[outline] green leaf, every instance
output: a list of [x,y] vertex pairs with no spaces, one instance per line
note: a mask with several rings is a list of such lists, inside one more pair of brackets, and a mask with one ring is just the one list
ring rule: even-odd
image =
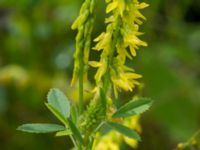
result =
[[141,141],[141,139],[137,132],[134,131],[134,130],[120,124],[111,122],[107,122],[107,123],[110,127],[114,129],[120,133],[130,138],[137,139],[135,140]]
[[82,144],[83,144],[83,139],[79,130],[78,129],[70,119],[68,119],[68,123],[71,130],[75,138]]
[[60,131],[65,130],[65,127],[61,125],[54,124],[38,123],[35,123],[31,124],[24,124],[18,127],[17,130],[24,131],[22,132],[37,133],[47,133]]
[[112,117],[115,118],[123,117],[127,117],[140,114],[144,112],[150,108],[152,104],[152,101],[148,98],[140,98],[137,100],[133,100],[127,103],[120,108],[114,113]]
[[65,131],[60,131],[56,133],[56,136],[67,136],[72,134],[72,132],[68,129],[63,130]]
[[51,89],[49,92],[47,97],[48,101],[49,104],[55,108],[53,109],[56,109],[59,113],[63,115],[64,117],[69,118],[70,114],[70,104],[66,96],[58,89]]
[[68,122],[67,124],[67,119],[56,109],[50,104],[49,103],[45,103],[45,104],[47,107],[56,117],[58,119],[66,126],[67,126]]

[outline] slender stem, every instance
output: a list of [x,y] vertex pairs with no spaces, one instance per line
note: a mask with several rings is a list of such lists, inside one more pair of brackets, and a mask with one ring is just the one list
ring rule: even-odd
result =
[[77,150],[78,147],[72,135],[70,135],[70,138]]
[[108,58],[108,64],[107,69],[104,80],[104,91],[107,92],[109,87],[110,81],[110,69],[112,64],[111,64],[113,60],[115,49],[117,42],[120,31],[120,24],[121,20],[120,19],[122,18],[118,17],[117,22],[116,28],[113,35],[113,43],[112,41],[110,56]]
[[112,86],[112,91],[113,103],[116,108],[119,108],[120,106],[120,102],[118,98],[118,96],[117,98],[114,92],[114,88]]
[[87,150],[92,150],[92,148],[94,141],[94,137],[92,137],[89,143],[88,148]]
[[84,66],[83,57],[83,53],[81,58],[80,56],[80,65],[79,80],[79,101],[80,107],[79,109],[80,115],[83,111],[83,101],[84,97],[83,93],[84,89],[83,82],[83,72]]

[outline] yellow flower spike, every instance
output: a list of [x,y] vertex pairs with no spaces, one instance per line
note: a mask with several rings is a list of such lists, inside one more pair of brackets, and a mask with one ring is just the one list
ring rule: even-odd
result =
[[[108,72],[111,83],[115,97],[118,97],[118,93],[122,90],[127,91],[132,91],[140,83],[136,80],[141,79],[142,75],[135,73],[133,69],[126,66],[126,58],[132,59],[137,55],[136,50],[141,46],[146,46],[148,45],[137,36],[144,34],[139,31],[139,25],[142,24],[142,20],[146,19],[140,12],[139,10],[144,8],[149,5],[145,3],[139,3],[138,0],[127,1],[125,0],[105,0],[108,4],[106,8],[106,13],[109,13],[109,17],[105,19],[105,23],[108,23],[106,31],[99,35],[94,41],[97,42],[93,49],[99,51],[101,50],[101,56],[99,62],[88,62],[93,67],[98,68],[96,73],[95,78],[97,84],[105,84],[104,80]],[[110,132],[116,133],[115,131],[111,131],[106,135],[104,136],[100,142],[97,147],[103,150],[115,149],[115,145],[119,148],[119,146],[123,140],[132,147],[137,147],[137,141],[133,139],[126,138],[120,134],[118,138],[119,138],[118,143],[114,144],[116,142],[113,142],[115,138],[111,136]],[[140,132],[141,128],[137,118],[130,118],[127,120],[117,120],[117,122],[123,122],[127,126]],[[107,117],[112,120],[108,112]]]

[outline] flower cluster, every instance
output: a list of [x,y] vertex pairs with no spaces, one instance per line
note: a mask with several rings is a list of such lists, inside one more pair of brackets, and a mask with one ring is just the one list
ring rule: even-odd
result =
[[[74,103],[70,103],[67,97],[59,90],[54,88],[48,93],[46,106],[63,125],[51,124],[25,124],[16,128],[19,130],[34,133],[41,133],[56,132],[56,136],[70,136],[76,150],[106,150],[110,149],[114,150],[118,150],[120,145],[123,141],[132,147],[136,147],[140,137],[137,133],[142,131],[138,122],[140,115],[151,107],[152,101],[147,98],[141,98],[135,101],[134,99],[121,106],[118,105],[118,92],[121,90],[132,91],[135,86],[140,83],[136,80],[142,77],[142,76],[134,72],[134,70],[126,65],[127,58],[132,59],[136,56],[136,50],[141,46],[146,46],[148,45],[137,37],[142,34],[139,30],[139,26],[145,18],[140,12],[139,10],[148,6],[147,4],[138,2],[138,0],[106,0],[107,5],[106,12],[109,16],[105,21],[107,25],[106,31],[101,34],[94,40],[97,44],[92,48],[97,51],[101,51],[100,60],[98,61],[89,61],[89,58],[91,46],[91,36],[94,25],[94,17],[95,19],[94,7],[96,0],[85,0],[81,8],[79,17],[76,20],[72,26],[72,29],[77,29],[78,31],[76,38],[76,50],[74,56],[74,69],[72,81],[72,85],[79,81],[78,88],[78,105]],[[89,104],[85,105],[87,97],[85,87],[87,87],[89,82],[85,84],[84,79],[87,78],[88,65],[98,68],[95,77],[96,85],[93,91],[87,93],[91,93]],[[105,125],[109,126],[106,130],[108,134],[101,135],[101,128]],[[100,133],[100,137],[95,137]],[[74,94],[72,99],[75,99]]]
[[106,32],[104,32],[93,41],[97,42],[96,46],[93,49],[97,51],[102,51],[101,57],[99,62],[95,61],[90,61],[89,64],[94,67],[98,68],[97,73],[96,71],[95,79],[97,83],[101,82],[105,74],[109,73],[116,97],[118,92],[122,89],[126,91],[132,91],[135,86],[139,84],[137,80],[143,76],[135,73],[133,69],[130,68],[125,65],[126,61],[126,58],[132,59],[136,54],[136,50],[141,46],[147,46],[147,44],[141,40],[140,40],[138,36],[143,34],[139,30],[139,25],[143,22],[140,20],[146,18],[140,13],[140,9],[143,9],[149,5],[145,3],[139,3],[138,0],[105,0],[108,4],[105,12],[111,15],[104,21],[108,24],[107,27]]

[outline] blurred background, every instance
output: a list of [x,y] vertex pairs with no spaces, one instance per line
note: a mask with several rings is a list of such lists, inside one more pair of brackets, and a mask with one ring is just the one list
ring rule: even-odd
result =
[[[71,30],[70,26],[79,13],[79,9],[83,0],[0,0],[0,150],[21,150],[25,149],[34,150],[58,150],[67,149],[72,146],[70,140],[65,137],[55,138],[53,134],[43,135],[38,135],[28,134],[16,131],[16,127],[22,123],[33,122],[58,122],[45,107],[44,103],[49,88],[53,87],[57,87],[63,90],[70,97],[76,96],[76,90],[69,86],[72,73],[73,65],[74,40],[76,32]],[[176,147],[177,143],[188,140],[200,127],[200,21],[200,0],[143,0],[151,5],[142,12],[148,20],[142,25],[141,30],[146,34],[140,38],[148,42],[149,46],[138,51],[138,55],[133,62],[129,62],[136,70],[139,73],[143,75],[142,83],[144,83],[143,95],[151,98],[155,100],[153,107],[142,118],[141,123],[143,128],[142,137],[143,141],[139,145],[139,150],[170,150]],[[96,37],[105,27],[103,21],[105,16],[104,12],[105,6],[104,1],[98,2],[96,26],[93,37]]]

